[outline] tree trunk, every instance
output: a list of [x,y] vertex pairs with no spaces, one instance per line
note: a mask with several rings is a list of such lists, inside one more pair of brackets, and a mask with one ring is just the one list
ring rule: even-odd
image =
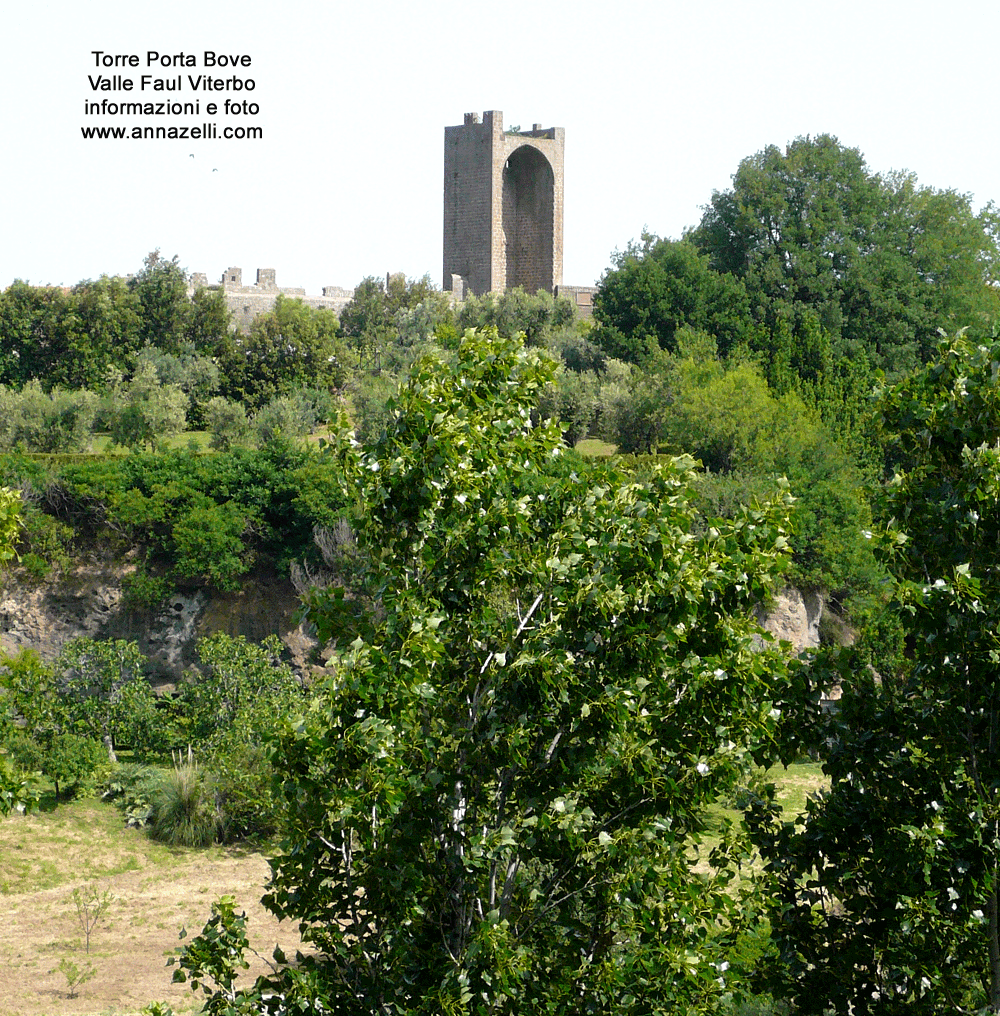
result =
[[989,923],[990,998],[990,1010],[996,1013],[1000,1013],[1000,925],[998,925],[998,897],[997,866],[994,862],[993,882],[988,901]]

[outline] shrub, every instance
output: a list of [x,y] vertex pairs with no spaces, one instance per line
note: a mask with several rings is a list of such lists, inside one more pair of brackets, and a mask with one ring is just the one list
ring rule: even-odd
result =
[[22,515],[23,528],[21,536],[22,556],[21,564],[35,580],[42,580],[54,569],[63,570],[70,566],[70,544],[75,532],[72,528],[49,515],[32,503],[25,505]]
[[158,607],[172,594],[175,585],[165,576],[151,574],[142,567],[124,578],[122,583],[123,603],[128,610],[138,610]]
[[189,749],[186,759],[179,755],[175,759],[174,767],[153,795],[151,833],[154,838],[171,846],[206,847],[214,843],[218,822],[213,792]]
[[52,739],[45,756],[43,774],[53,782],[57,799],[62,795],[80,796],[94,790],[107,777],[111,764],[107,750],[101,742],[95,739],[67,732],[55,735]]
[[278,821],[276,804],[272,788],[274,772],[270,759],[271,747],[242,740],[237,732],[232,736],[226,736],[213,747],[211,761],[213,772],[213,788],[220,818],[220,839],[225,842],[244,839],[265,839],[276,834]]
[[216,396],[208,400],[204,412],[206,427],[211,433],[211,449],[219,451],[228,451],[235,445],[244,443],[249,435],[249,424],[246,411],[243,405],[220,396]]
[[78,638],[66,643],[57,664],[61,674],[61,688],[70,717],[77,729],[89,732],[95,738],[106,740],[114,747],[128,748],[144,754],[152,754],[162,751],[170,743],[171,735],[156,707],[156,697],[144,673],[147,662],[135,643],[124,640],[97,640]]
[[239,587],[238,577],[249,570],[250,564],[242,536],[247,526],[246,517],[231,500],[221,504],[211,503],[193,507],[174,523],[172,536],[175,550],[174,572],[180,577],[190,579],[204,578],[219,589],[233,591]]
[[0,747],[18,772],[27,774],[44,771],[46,763],[46,751],[27,731],[15,727],[8,730],[0,743]]
[[102,800],[113,802],[123,813],[127,827],[143,827],[148,825],[152,817],[154,808],[153,803],[164,782],[164,772],[158,768],[134,763],[119,763],[114,766],[110,775],[104,785]]
[[56,388],[50,393],[44,393],[38,380],[32,380],[19,392],[0,388],[0,447],[7,449],[21,447],[32,452],[86,451],[89,447],[98,401],[96,396],[88,391],[66,391]]
[[311,401],[299,393],[275,397],[254,416],[252,427],[259,444],[263,445],[274,440],[298,438],[308,434],[317,422],[315,407]]

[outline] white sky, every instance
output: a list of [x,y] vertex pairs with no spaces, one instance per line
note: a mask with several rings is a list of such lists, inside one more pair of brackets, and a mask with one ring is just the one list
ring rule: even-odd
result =
[[[506,124],[561,126],[566,130],[564,282],[591,285],[642,227],[672,237],[697,222],[714,189],[725,189],[741,158],[799,135],[829,132],[864,153],[872,170],[913,169],[922,184],[973,193],[976,205],[1000,198],[995,49],[1000,33],[1000,6],[993,0],[842,0],[837,5],[806,0],[681,0],[438,2],[323,3],[300,0],[147,3],[135,0],[11,0],[0,21],[3,45],[0,73],[0,289],[15,279],[69,285],[87,277],[136,271],[154,247],[215,282],[228,265],[240,266],[251,283],[257,267],[276,268],[278,284],[318,293],[323,285],[353,286],[366,275],[400,271],[441,284],[443,131],[470,111],[502,109]],[[142,124],[254,123],[264,129],[261,141],[83,140],[80,126],[133,122],[83,115],[85,99],[199,99],[186,85],[183,94],[138,92],[140,75],[200,74],[205,50],[250,54],[254,93],[201,95],[200,99],[251,98],[261,106],[257,117],[143,118]],[[87,77],[98,73],[91,50],[139,54],[135,93],[92,92]],[[145,51],[196,53],[198,68],[146,68]]]

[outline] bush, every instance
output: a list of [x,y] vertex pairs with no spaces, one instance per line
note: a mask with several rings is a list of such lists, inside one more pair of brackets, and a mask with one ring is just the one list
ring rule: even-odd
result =
[[57,388],[46,394],[37,380],[32,380],[19,392],[0,387],[0,447],[6,450],[19,447],[32,452],[64,452],[85,451],[89,448],[98,402],[97,397],[90,391],[65,391]]
[[278,815],[272,788],[273,770],[270,747],[241,740],[237,731],[232,737],[227,734],[221,741],[215,744],[212,751],[213,788],[220,819],[220,839],[224,842],[246,839],[257,840],[273,836],[278,829]]
[[22,515],[23,528],[21,533],[22,565],[35,580],[42,580],[54,569],[63,570],[70,566],[70,544],[75,532],[72,528],[58,521],[29,502],[24,508]]
[[119,763],[114,766],[110,775],[104,784],[102,800],[111,801],[124,813],[126,827],[143,827],[148,825],[153,815],[154,807],[153,803],[163,786],[165,775],[163,771],[154,767],[132,763]]
[[134,449],[149,447],[154,450],[161,449],[171,437],[183,431],[186,425],[189,399],[179,386],[171,384],[161,384],[155,369],[150,363],[140,363],[127,389],[118,393],[119,408],[110,414],[109,427],[113,442],[117,445]]
[[239,587],[238,578],[249,570],[250,565],[242,538],[247,522],[245,517],[232,501],[219,504],[209,502],[203,506],[193,506],[173,526],[173,540],[176,554],[173,571],[180,577],[190,579],[204,578],[219,589],[233,591]]
[[147,662],[135,643],[124,640],[95,640],[80,637],[66,643],[57,663],[61,676],[61,691],[70,717],[76,729],[88,731],[92,736],[119,748],[128,748],[143,754],[153,754],[163,751],[171,741],[171,733],[156,708],[156,697],[144,673]]
[[62,795],[78,796],[94,791],[108,775],[111,765],[107,750],[101,742],[95,739],[67,732],[55,735],[47,749],[42,773],[53,782],[57,799]]
[[46,761],[46,751],[27,731],[15,727],[8,730],[0,743],[0,749],[5,753],[17,772],[26,774],[44,771]]
[[212,790],[189,748],[187,759],[177,755],[173,770],[167,774],[152,796],[152,818],[150,830],[152,837],[171,846],[206,847],[214,842],[218,825],[218,817]]
[[124,578],[122,583],[123,605],[130,610],[138,610],[158,607],[173,593],[174,585],[166,576],[153,575],[141,567]]
[[244,443],[249,435],[249,423],[244,405],[216,395],[207,402],[204,413],[206,426],[211,433],[211,449],[219,451],[228,451],[235,445]]
[[252,426],[257,441],[261,446],[275,440],[288,440],[302,437],[309,433],[317,422],[316,409],[313,402],[299,393],[275,397],[254,416]]

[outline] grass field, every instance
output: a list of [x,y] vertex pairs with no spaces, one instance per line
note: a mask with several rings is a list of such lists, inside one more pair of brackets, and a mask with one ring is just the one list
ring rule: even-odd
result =
[[[166,959],[179,944],[178,932],[183,925],[192,936],[200,932],[210,915],[211,902],[229,893],[248,914],[248,930],[253,947],[269,958],[277,942],[292,955],[300,943],[295,929],[266,913],[258,903],[270,870],[263,855],[240,849],[176,850],[152,842],[141,831],[124,828],[120,812],[110,805],[86,799],[61,806],[54,812],[0,820],[0,969],[0,1016],[124,1016],[137,1013],[149,1001],[167,1001],[178,1014],[199,1011],[198,997],[185,985],[173,985]],[[92,933],[89,956],[73,898],[73,888],[91,886],[115,897],[107,914]],[[89,962],[96,969],[93,977],[81,986],[77,997],[71,999],[66,977],[57,967],[64,958],[83,968]],[[264,961],[256,961],[247,975],[249,980],[266,971]]]
[[[169,438],[165,442],[167,449],[188,448],[195,450],[209,450],[210,433],[206,431],[187,431]],[[100,432],[93,435],[91,449],[94,454],[106,454],[110,453],[127,454],[127,450],[113,445],[109,433]]]
[[590,457],[608,457],[616,453],[617,446],[599,439],[593,438],[588,438],[578,441],[574,447],[576,451],[583,455]]
[[[0,927],[0,1016],[135,1016],[148,1001],[167,1001],[178,1014],[199,1012],[199,999],[184,985],[173,985],[166,959],[179,944],[178,932],[183,925],[192,936],[201,931],[215,899],[229,893],[247,913],[250,941],[261,956],[269,957],[277,943],[291,956],[300,944],[295,927],[277,922],[259,903],[269,871],[265,856],[252,850],[227,848],[175,849],[155,843],[139,830],[124,828],[119,810],[91,799],[64,804],[52,812],[0,820],[0,905],[5,915]],[[826,784],[819,764],[801,764],[769,772],[767,778],[779,785],[779,801],[790,816],[804,810],[806,798]],[[115,897],[106,916],[94,930],[88,956],[72,890],[91,886]],[[81,968],[90,962],[96,971],[73,998],[58,963],[65,958]],[[738,811],[718,806],[710,811],[701,856],[706,859],[724,819],[739,820]],[[267,970],[264,960],[256,960],[246,976],[248,982]]]

